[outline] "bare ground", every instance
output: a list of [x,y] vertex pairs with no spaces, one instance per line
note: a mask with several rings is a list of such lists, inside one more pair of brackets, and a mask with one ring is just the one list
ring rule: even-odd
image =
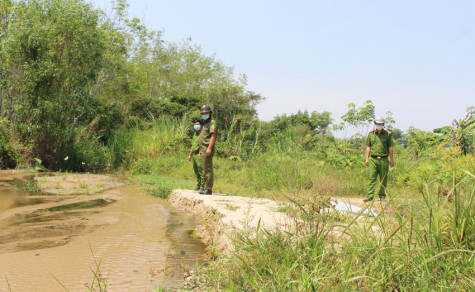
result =
[[283,212],[285,206],[277,202],[267,199],[224,195],[220,194],[206,195],[200,195],[196,191],[177,189],[170,194],[169,200],[175,207],[189,211],[201,217],[204,223],[199,229],[197,233],[209,247],[217,248],[219,252],[225,252],[232,248],[232,239],[236,231],[245,231],[250,233],[254,232],[258,227],[270,230],[286,228],[292,225],[294,219],[290,217]]

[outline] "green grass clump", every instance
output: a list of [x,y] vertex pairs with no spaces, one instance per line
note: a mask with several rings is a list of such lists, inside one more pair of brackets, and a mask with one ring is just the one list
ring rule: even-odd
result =
[[185,181],[177,181],[176,179],[165,177],[161,177],[153,175],[148,175],[138,174],[133,177],[146,186],[147,192],[154,196],[165,199],[168,198],[173,189],[177,189],[180,188],[184,189],[188,189],[192,188],[192,184]]
[[226,204],[225,209],[232,211],[235,211],[240,207],[236,206],[230,204]]

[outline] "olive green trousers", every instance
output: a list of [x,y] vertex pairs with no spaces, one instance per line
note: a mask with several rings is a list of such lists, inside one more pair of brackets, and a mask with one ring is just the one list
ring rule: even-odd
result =
[[213,162],[214,150],[211,156],[206,156],[206,154],[202,154],[201,157],[202,167],[203,171],[204,185],[204,189],[207,190],[212,190],[214,182],[213,163]]
[[193,165],[193,169],[195,173],[197,179],[197,183],[196,190],[203,189],[204,189],[204,184],[203,173],[201,157],[199,154],[193,154],[191,158],[191,159]]
[[379,177],[379,185],[380,185],[378,194],[380,198],[386,197],[386,191],[388,179],[389,167],[389,161],[388,157],[384,157],[379,159],[378,158],[370,157],[369,162],[369,174],[368,193],[368,197],[375,197],[376,188],[378,183],[378,175]]

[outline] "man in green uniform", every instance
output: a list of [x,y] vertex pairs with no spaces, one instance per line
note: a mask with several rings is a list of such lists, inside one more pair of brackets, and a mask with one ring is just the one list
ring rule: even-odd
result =
[[201,132],[199,138],[200,150],[200,154],[202,159],[202,163],[204,182],[204,190],[200,191],[199,194],[211,195],[214,181],[213,168],[213,158],[215,150],[215,146],[217,131],[217,126],[215,121],[211,118],[212,111],[211,106],[207,105],[203,105],[200,109],[201,116],[203,121]]
[[[366,150],[366,164],[370,169],[369,174],[368,197],[363,201],[366,202],[372,201],[375,195],[376,186],[378,181],[378,176],[379,174],[380,187],[378,195],[381,201],[386,198],[386,191],[388,178],[389,166],[394,167],[393,149],[394,143],[392,138],[392,134],[390,131],[384,130],[384,118],[379,117],[374,120],[375,130],[371,131],[368,136],[366,142],[367,147]],[[389,161],[387,160],[389,155]]]
[[197,179],[197,183],[196,190],[199,191],[203,191],[204,189],[204,182],[202,170],[201,156],[199,154],[200,147],[199,142],[199,135],[201,131],[201,123],[199,119],[195,119],[194,122],[194,128],[195,132],[193,136],[192,142],[192,146],[188,157],[188,161],[192,161],[194,171]]

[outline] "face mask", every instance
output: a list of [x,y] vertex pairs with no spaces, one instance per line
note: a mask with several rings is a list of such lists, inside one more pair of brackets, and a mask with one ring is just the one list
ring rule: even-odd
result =
[[211,115],[207,114],[205,115],[203,115],[201,116],[203,120],[205,120],[209,119],[209,116]]
[[382,130],[384,127],[384,125],[375,125],[375,129],[378,130]]
[[197,131],[201,129],[201,126],[199,125],[194,125],[194,130],[195,130]]

